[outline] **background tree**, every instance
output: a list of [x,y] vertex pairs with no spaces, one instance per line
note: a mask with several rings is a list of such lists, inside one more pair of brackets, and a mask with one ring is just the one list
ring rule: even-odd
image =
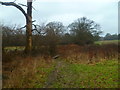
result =
[[33,32],[33,49],[37,49],[43,45],[45,45],[44,41],[45,42],[46,26],[45,23],[41,23],[43,24],[37,25],[34,26],[36,30],[34,31]]
[[8,27],[6,26],[2,26],[2,45],[3,47],[12,46],[24,46],[25,44],[25,32],[17,28]]
[[61,22],[50,22],[46,25],[47,31],[47,32],[52,31],[53,31],[56,36],[59,35],[57,36],[62,36],[65,31],[64,26]]
[[96,35],[99,35],[99,33],[98,33],[95,35],[96,32],[98,32],[98,30],[100,30],[100,26],[93,21],[86,18],[86,17],[83,17],[76,20],[77,20],[70,24],[68,27],[69,30],[70,30],[70,34],[74,37],[74,42],[75,44],[80,44],[80,45],[89,44],[94,42],[94,35],[96,36]]
[[62,36],[60,44],[70,44],[74,43],[73,36],[71,34],[67,33],[66,33]]
[[120,40],[120,34],[118,34],[118,40]]
[[46,40],[46,45],[48,45],[50,54],[53,55],[56,53],[56,47],[59,43],[63,34],[64,30],[65,30],[63,24],[60,22],[51,22],[47,24],[46,27],[46,38],[45,42]]
[[110,33],[107,33],[104,38],[104,40],[118,40],[118,35],[116,34],[111,35]]
[[35,28],[38,30],[34,31],[33,38],[33,40],[34,50],[39,52],[40,50],[40,53],[46,53],[50,55],[52,55],[56,54],[56,47],[61,41],[61,39],[63,35],[65,30],[64,25],[60,22],[50,22],[46,24],[44,23],[40,25],[35,25]]

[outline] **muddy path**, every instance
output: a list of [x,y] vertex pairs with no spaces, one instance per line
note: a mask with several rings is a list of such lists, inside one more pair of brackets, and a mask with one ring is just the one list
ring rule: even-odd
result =
[[60,75],[61,69],[61,68],[65,68],[67,66],[67,62],[66,64],[63,60],[59,59],[55,59],[55,64],[54,68],[55,66],[54,70],[48,75],[47,83],[46,81],[44,88],[50,88],[53,84],[54,83],[56,82],[59,77],[63,77]]

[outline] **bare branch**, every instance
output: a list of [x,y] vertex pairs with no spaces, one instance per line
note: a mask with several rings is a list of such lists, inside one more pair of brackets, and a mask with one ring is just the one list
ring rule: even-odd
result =
[[26,24],[25,26],[20,28],[21,29],[26,28]]
[[37,31],[38,34],[41,34],[41,32],[40,32],[36,29],[32,29],[32,31]]
[[30,21],[29,17],[28,16],[22,7],[13,2],[1,2],[0,0],[0,4],[7,6],[13,6],[20,10],[24,15],[26,18],[26,19]]
[[[19,29],[27,28],[26,27],[26,25],[20,28]],[[31,22],[33,22],[37,21],[35,20],[33,21]],[[36,26],[38,26],[37,24]]]
[[19,4],[18,2],[19,5],[27,7],[28,6],[20,3]]
[[[27,7],[28,6],[23,4],[19,3],[18,3],[19,5]],[[33,7],[32,5],[32,9],[37,10]]]
[[[32,29],[32,32],[35,31],[39,34],[44,34],[46,33],[41,33],[41,31],[38,31],[37,26],[40,27],[39,25],[31,24],[33,25],[35,29]],[[41,29],[40,28],[40,30],[41,30]]]
[[34,24],[31,24],[35,27],[36,30],[37,28],[38,27]]
[[32,29],[32,32],[35,31],[39,34],[41,35],[42,34],[44,35],[46,33],[41,33],[41,32],[36,29]]

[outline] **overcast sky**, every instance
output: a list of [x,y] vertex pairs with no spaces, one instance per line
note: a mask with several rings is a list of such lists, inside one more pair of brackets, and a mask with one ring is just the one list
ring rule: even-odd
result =
[[[44,22],[47,23],[51,21],[58,21],[63,22],[63,24],[67,26],[67,25],[71,23],[75,20],[84,16],[88,18],[89,19],[93,20],[97,23],[101,25],[101,30],[103,31],[103,35],[107,34],[105,33],[109,33],[113,34],[118,33],[118,1],[120,0],[34,0],[33,4],[33,8],[34,6],[35,10],[33,10],[33,19],[37,21],[38,25],[39,24]],[[18,24],[16,25],[24,26],[25,24],[25,18],[19,10],[14,7],[8,7],[0,5],[0,23],[4,23],[6,25],[13,25]],[[19,3],[26,4],[26,0],[17,0],[16,3]],[[13,0],[0,0],[1,1],[15,1]],[[25,9],[26,9],[26,7],[22,7]]]

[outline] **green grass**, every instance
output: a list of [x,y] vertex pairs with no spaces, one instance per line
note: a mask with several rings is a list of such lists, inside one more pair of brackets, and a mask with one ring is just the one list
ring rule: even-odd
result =
[[12,51],[17,49],[18,50],[24,50],[26,48],[23,46],[13,46],[9,47],[5,47],[5,50],[11,50]]
[[94,65],[78,64],[74,64],[66,63],[66,66],[64,67],[59,68],[58,73],[57,80],[49,87],[56,88],[117,88],[118,86],[118,62],[115,60],[109,60],[107,61],[101,62]]
[[48,75],[51,73],[54,68],[54,65],[50,66],[52,67],[42,68],[38,68],[38,72],[39,71],[41,72],[39,73],[40,72],[36,73],[36,79],[34,80],[35,84],[34,82],[34,88],[43,88],[47,80]]
[[96,41],[95,44],[100,44],[98,45],[107,44],[118,44],[119,41],[120,43],[120,40],[106,40],[102,41]]
[[[109,60],[103,61],[93,64],[79,64],[71,63],[67,61],[60,59],[58,59],[50,63],[45,63],[47,62],[37,60],[36,63],[31,61],[31,63],[27,64],[28,63],[27,61],[25,65],[25,61],[20,64],[19,68],[14,69],[13,72],[6,72],[9,78],[7,81],[5,79],[4,82],[6,81],[6,85],[5,82],[3,88],[118,88],[118,61],[116,60]],[[49,83],[49,85],[46,85],[46,83]]]

